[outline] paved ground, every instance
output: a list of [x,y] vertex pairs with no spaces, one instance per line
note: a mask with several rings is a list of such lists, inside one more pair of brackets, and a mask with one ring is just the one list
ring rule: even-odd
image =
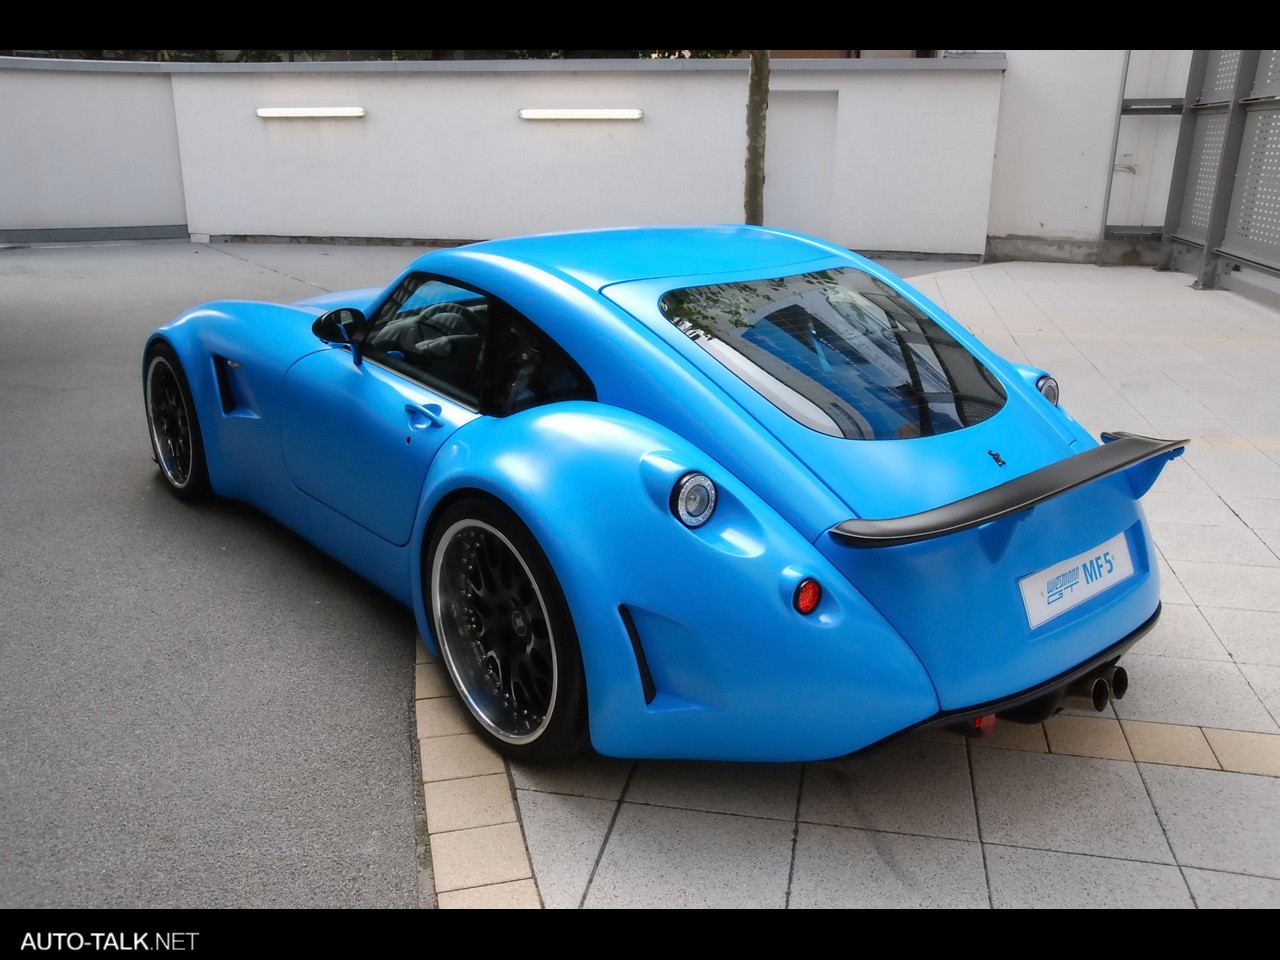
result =
[[[150,457],[141,399],[140,351],[148,331],[197,301],[230,296],[295,299],[393,274],[411,255],[400,249],[158,243],[0,250],[0,813],[0,907],[416,906],[419,902],[413,713],[414,624],[408,612],[257,512],[224,502],[187,508],[164,491]],[[429,875],[421,898],[435,902]]]
[[[1188,275],[1071,264],[893,265],[1007,356],[1049,368],[1063,385],[1064,405],[1089,427],[1194,438],[1145,501],[1163,559],[1165,618],[1127,659],[1132,691],[1104,715],[1064,714],[1036,728],[1002,725],[988,741],[924,736],[851,761],[788,765],[625,762],[590,756],[549,772],[507,767],[471,735],[437,665],[420,652],[408,613],[257,513],[227,503],[187,509],[162,491],[148,456],[136,359],[147,330],[192,303],[225,295],[287,300],[388,278],[416,252],[407,248],[273,244],[130,244],[0,250],[0,730],[0,906],[415,906],[467,907],[1280,906],[1280,414],[1269,399],[1280,360],[1280,314],[1225,292],[1193,292]],[[429,837],[430,858],[419,857],[418,834]]]

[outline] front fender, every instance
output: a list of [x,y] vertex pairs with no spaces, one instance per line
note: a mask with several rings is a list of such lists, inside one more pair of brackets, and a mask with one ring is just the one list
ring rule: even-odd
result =
[[[633,413],[598,404],[576,402],[537,408],[504,419],[482,418],[458,430],[432,463],[414,542],[426,542],[430,517],[443,500],[462,491],[478,491],[502,500],[520,516],[538,540],[560,580],[577,628],[587,680],[593,746],[608,755],[770,760],[817,759],[852,752],[936,713],[939,704],[931,682],[911,649],[821,553],[736,477],[671,431]],[[697,530],[686,529],[672,513],[668,503],[674,483],[691,469],[707,473],[718,486],[718,501],[713,518]],[[826,591],[817,612],[804,617],[791,606],[795,586],[812,575]],[[413,561],[414,605],[423,639],[435,649],[422,590],[421,552]]]

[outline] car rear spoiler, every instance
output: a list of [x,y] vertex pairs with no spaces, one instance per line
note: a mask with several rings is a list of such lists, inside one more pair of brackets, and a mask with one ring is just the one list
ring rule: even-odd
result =
[[1146,494],[1166,462],[1180,456],[1189,440],[1165,440],[1121,432],[1102,433],[1103,444],[977,494],[921,513],[895,518],[846,520],[828,531],[831,537],[844,545],[861,548],[894,546],[927,540],[966,530],[1013,515],[1081,486],[1123,470],[1146,464],[1128,474],[1136,498]]

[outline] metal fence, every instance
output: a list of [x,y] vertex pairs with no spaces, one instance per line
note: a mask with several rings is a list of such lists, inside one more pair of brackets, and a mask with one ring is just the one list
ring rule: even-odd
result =
[[1280,277],[1280,50],[1197,50],[1193,56],[1164,231],[1162,261],[1166,268],[1191,251],[1199,254],[1199,265],[1189,270],[1197,275],[1196,288],[1217,288],[1221,272],[1240,264]]

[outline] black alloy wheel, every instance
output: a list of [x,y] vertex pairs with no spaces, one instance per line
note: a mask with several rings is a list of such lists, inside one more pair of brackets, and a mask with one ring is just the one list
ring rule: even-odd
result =
[[585,694],[581,658],[571,616],[555,573],[527,527],[508,508],[487,499],[469,499],[449,507],[435,522],[424,569],[425,593],[430,605],[429,616],[448,673],[466,708],[488,741],[505,755],[533,763],[559,759],[576,752],[586,741]]
[[191,500],[202,498],[209,492],[208,476],[199,426],[187,379],[173,349],[165,342],[158,342],[149,349],[144,386],[147,419],[154,457],[170,490],[181,498]]

